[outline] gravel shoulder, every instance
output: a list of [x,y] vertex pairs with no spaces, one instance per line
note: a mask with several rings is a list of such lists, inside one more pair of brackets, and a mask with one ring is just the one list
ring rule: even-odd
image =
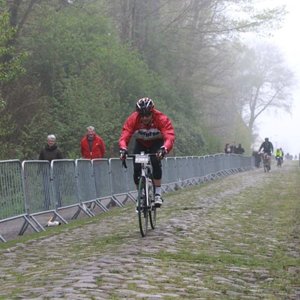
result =
[[274,168],[268,175],[260,169],[233,175],[165,195],[164,207],[160,209],[156,228],[145,238],[140,237],[136,216],[133,205],[116,209],[87,220],[49,229],[46,234],[33,234],[29,240],[9,244],[0,248],[0,299],[300,299],[300,239],[299,235],[300,223],[300,169],[297,163],[285,163],[281,169]]

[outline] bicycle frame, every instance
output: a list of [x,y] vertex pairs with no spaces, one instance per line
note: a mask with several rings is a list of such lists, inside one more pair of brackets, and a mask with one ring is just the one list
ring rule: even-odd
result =
[[148,218],[149,216],[151,228],[154,229],[156,225],[156,208],[154,204],[155,188],[152,176],[152,168],[150,156],[157,154],[149,154],[142,152],[139,154],[129,155],[129,157],[134,157],[135,163],[141,164],[141,175],[139,180],[138,191],[137,208],[139,223],[140,230],[142,237],[146,236],[148,228]]
[[150,157],[149,155],[144,153],[145,152],[141,152],[141,154],[136,154],[135,157],[135,163],[140,163],[141,165],[141,177],[148,179],[146,181],[145,179],[145,184],[146,190],[145,188],[146,193],[147,205],[150,205],[150,203],[148,203],[149,197],[149,189],[148,191],[149,185],[149,177],[150,173],[152,176],[152,166],[150,161]]

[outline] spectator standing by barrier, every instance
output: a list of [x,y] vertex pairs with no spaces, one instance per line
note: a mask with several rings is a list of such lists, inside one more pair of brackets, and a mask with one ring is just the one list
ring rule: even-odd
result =
[[230,153],[235,153],[236,148],[235,144],[231,144],[233,145],[230,145]]
[[100,136],[96,134],[95,129],[93,126],[88,126],[86,135],[82,138],[81,143],[81,152],[82,158],[91,159],[99,158],[103,158],[105,154],[105,144],[103,140]]
[[51,134],[47,136],[47,143],[44,148],[40,151],[39,158],[39,160],[47,160],[50,162],[54,159],[62,159],[63,157],[62,153],[58,147],[56,141],[56,136],[53,134]]
[[[47,136],[47,143],[43,149],[41,151],[39,156],[39,160],[47,160],[50,162],[55,159],[63,159],[63,157],[62,153],[58,147],[56,141],[56,136],[53,134],[51,134]],[[49,210],[50,208],[51,203],[50,190],[50,179],[48,175],[44,170],[41,165],[39,165],[43,180],[43,186],[45,198],[44,203],[44,210]],[[57,192],[57,199],[60,199],[60,195],[58,191]]]
[[235,154],[243,154],[245,151],[243,147],[242,148],[241,144],[238,144],[238,147],[235,148]]
[[224,149],[224,153],[228,154],[232,152],[231,151],[229,143],[226,143]]

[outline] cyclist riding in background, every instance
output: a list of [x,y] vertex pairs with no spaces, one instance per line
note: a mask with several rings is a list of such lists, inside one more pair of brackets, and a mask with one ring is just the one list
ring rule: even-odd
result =
[[282,150],[282,148],[277,148],[275,152],[275,157],[277,161],[280,160],[281,160],[281,164],[283,162],[283,158],[284,154]]
[[258,151],[258,152],[262,152],[261,151],[263,148],[263,153],[267,153],[270,157],[271,155],[272,154],[274,149],[273,148],[273,144],[268,140],[270,139],[266,137],[264,142],[261,145]]
[[[173,126],[169,118],[165,114],[154,108],[154,103],[152,99],[148,98],[140,98],[136,104],[136,111],[131,114],[124,123],[119,141],[120,155],[120,160],[125,160],[128,153],[128,145],[133,135],[135,136],[135,141],[133,153],[138,155],[142,150],[146,153],[156,153],[156,156],[151,156],[151,162],[153,169],[153,177],[155,188],[155,206],[160,207],[163,201],[161,197],[161,190],[162,168],[161,161],[165,156],[168,153],[172,150],[175,139],[175,135]],[[141,165],[134,162],[134,175],[133,175],[135,184],[138,185],[139,178],[141,174]]]

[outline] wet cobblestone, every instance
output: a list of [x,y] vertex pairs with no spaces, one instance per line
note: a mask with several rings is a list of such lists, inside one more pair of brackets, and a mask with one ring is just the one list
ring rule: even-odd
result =
[[[255,184],[259,189],[272,180],[272,176],[266,175],[259,170],[240,173],[209,183],[198,190],[193,188],[175,193],[165,195],[164,207],[159,211],[157,227],[145,238],[141,238],[138,229],[137,220],[133,205],[121,209],[109,218],[101,219],[96,223],[87,224],[76,229],[66,230],[49,237],[45,237],[24,243],[20,243],[9,249],[0,251],[0,299],[151,299],[276,299],[268,289],[267,282],[273,280],[272,275],[266,269],[229,266],[225,273],[215,273],[215,266],[206,262],[165,259],[159,255],[163,250],[172,255],[181,254],[184,248],[192,255],[197,255],[200,247],[209,248],[210,254],[230,254],[223,241],[225,236],[229,244],[232,237],[240,235],[239,224],[228,228],[224,227],[224,221],[232,221],[239,212],[235,210],[235,196],[239,196],[239,201],[247,201],[247,194],[242,193]],[[278,299],[300,299],[300,288],[296,287],[280,295]],[[268,241],[270,252],[279,245],[280,241],[273,237]],[[248,231],[249,239],[263,234],[267,236],[265,232],[254,232]],[[105,239],[114,241],[106,247],[96,247]],[[206,282],[208,277],[215,284],[215,288],[208,288]],[[247,250],[247,243],[241,241],[236,247]],[[249,210],[244,212],[243,218],[247,219],[253,212]],[[299,274],[299,268],[295,267],[290,271]],[[295,255],[299,257],[299,251],[295,250]],[[185,194],[183,203],[181,193]],[[285,172],[283,168],[280,172]]]

